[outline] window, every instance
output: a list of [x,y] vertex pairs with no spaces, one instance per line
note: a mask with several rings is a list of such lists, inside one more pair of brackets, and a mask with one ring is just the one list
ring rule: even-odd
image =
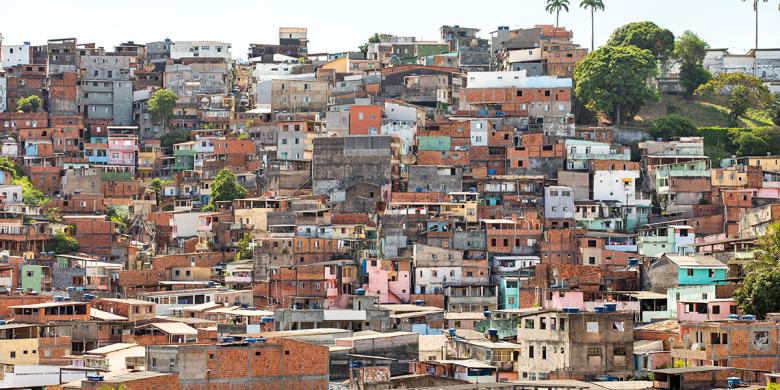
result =
[[623,321],[615,321],[617,322],[613,322],[613,330],[617,330],[617,331],[621,332],[625,331],[625,326]]
[[544,330],[545,329],[547,328],[547,318],[545,317],[541,317],[540,320],[540,329]]
[[687,276],[691,276],[690,277],[694,276],[694,270],[692,269],[687,269]]
[[560,318],[559,326],[559,330],[562,331],[566,330],[566,318]]
[[618,356],[626,356],[626,351],[625,347],[615,347],[613,351],[613,355]]
[[[528,353],[528,357],[530,358],[534,358],[534,346],[529,346]],[[12,353],[13,355],[13,352]]]
[[592,356],[602,356],[602,352],[601,348],[588,348],[588,349],[587,353],[589,357]]
[[587,332],[592,333],[598,333],[599,331],[599,323],[597,322],[587,322],[586,324],[586,328]]
[[712,307],[712,314],[720,314],[720,306],[716,305]]
[[546,360],[546,347],[543,346],[541,350],[542,354],[542,359],[545,360]]
[[713,269],[709,269],[708,272],[709,277],[712,278],[715,276],[715,270]]
[[534,319],[525,319],[524,329],[534,329],[535,327],[535,323]]

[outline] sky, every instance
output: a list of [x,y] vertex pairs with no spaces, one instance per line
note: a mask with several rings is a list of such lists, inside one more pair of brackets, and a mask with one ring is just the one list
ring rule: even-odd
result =
[[[232,57],[245,58],[249,43],[278,43],[278,27],[308,27],[310,53],[354,50],[375,32],[416,37],[423,40],[439,40],[439,26],[446,24],[480,28],[480,36],[487,39],[497,26],[506,25],[512,28],[531,27],[536,24],[555,24],[555,16],[544,12],[545,0],[398,0],[383,2],[344,0],[331,2],[312,0],[256,0],[159,0],[151,2],[116,0],[40,0],[35,2],[0,0],[0,12],[3,16],[0,31],[6,44],[20,44],[25,41],[40,45],[50,38],[76,37],[80,43],[93,42],[108,49],[119,43],[131,40],[142,43],[169,38],[173,40],[218,40],[232,43]],[[741,52],[754,47],[754,15],[751,1],[731,0],[604,0],[606,11],[595,13],[595,46],[603,44],[615,28],[630,22],[650,20],[670,30],[677,36],[688,30],[695,32],[714,48],[728,48],[734,52]],[[759,48],[780,48],[780,0],[770,0],[759,4]],[[590,12],[579,7],[579,0],[571,0],[570,12],[560,14],[560,24],[574,31],[574,42],[590,48]],[[33,13],[28,17],[20,17],[28,12]]]

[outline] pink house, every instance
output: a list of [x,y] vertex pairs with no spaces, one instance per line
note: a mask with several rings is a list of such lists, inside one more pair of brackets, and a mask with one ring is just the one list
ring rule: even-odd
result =
[[327,266],[325,269],[325,281],[326,297],[328,304],[328,308],[333,308],[346,309],[347,307],[348,300],[342,299],[339,293],[338,283],[336,271],[337,267],[335,266]]
[[731,298],[723,299],[697,300],[678,301],[678,321],[683,322],[699,322],[723,320],[727,319],[730,314],[738,314],[738,309],[735,300]]
[[547,309],[560,310],[564,308],[576,308],[585,311],[584,293],[580,291],[565,291],[561,290],[559,291],[548,291],[542,303],[543,308]]
[[379,297],[379,303],[387,304],[408,303],[411,297],[410,276],[410,260],[368,259],[367,259],[365,268],[368,276],[368,283],[363,286],[366,295]]

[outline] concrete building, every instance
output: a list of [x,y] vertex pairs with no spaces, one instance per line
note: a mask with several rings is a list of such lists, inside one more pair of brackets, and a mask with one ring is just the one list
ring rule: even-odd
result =
[[[392,151],[391,147],[392,139],[388,136],[352,136],[344,137],[315,138],[313,142],[314,150],[312,165],[313,192],[317,194],[327,194],[333,202],[346,202],[353,201],[358,196],[370,203],[389,200],[391,187],[392,171],[391,167]],[[350,188],[359,184],[366,184],[370,187],[359,193],[348,194]]]
[[328,347],[282,338],[249,342],[191,345],[156,345],[148,346],[146,354],[147,370],[165,373],[177,373],[179,377],[179,387],[194,388],[230,387],[236,385],[240,387],[255,388],[267,387],[271,385],[297,389],[327,390],[328,386]]
[[229,63],[232,59],[230,51],[231,47],[231,43],[212,41],[175,41],[169,45],[171,59],[177,60],[185,58],[220,58]]
[[116,125],[130,125],[133,120],[133,90],[132,73],[130,67],[130,57],[114,55],[98,56],[89,55],[81,57],[80,62],[81,71],[83,75],[79,84],[78,103],[80,110],[87,118],[109,120]]
[[0,68],[31,64],[31,49],[30,42],[25,42],[21,45],[8,45],[6,44],[0,45]]
[[329,83],[321,81],[297,80],[292,79],[282,80],[275,79],[271,81],[271,109],[274,111],[279,111],[295,113],[298,112],[324,112],[327,107],[329,92]]
[[446,193],[463,191],[463,167],[455,167],[419,165],[411,165],[407,167],[408,173],[408,183],[407,192],[437,192]]
[[726,283],[726,272],[728,268],[725,264],[713,257],[709,256],[683,256],[670,254],[664,255],[658,260],[652,263],[647,273],[650,285],[655,292],[665,292],[668,288],[672,288],[687,285],[699,285],[722,284]]
[[518,331],[517,341],[524,347],[518,360],[519,380],[567,379],[592,380],[596,377],[605,375],[621,378],[627,378],[633,375],[633,314],[613,312],[609,313],[596,313],[547,311],[541,313],[526,315],[521,314],[518,318]]
[[575,211],[574,200],[574,191],[571,187],[561,186],[550,186],[545,188],[545,213],[544,215],[546,220],[557,219],[573,219]]

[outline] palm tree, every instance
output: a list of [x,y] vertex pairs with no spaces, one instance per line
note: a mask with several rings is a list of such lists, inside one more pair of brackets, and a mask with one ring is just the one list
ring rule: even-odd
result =
[[775,268],[780,267],[780,223],[776,222],[767,227],[765,234],[759,237],[756,241],[758,248],[754,250],[752,259],[747,262],[744,266],[745,272],[752,272],[767,271]]
[[545,8],[547,12],[552,14],[554,12],[556,15],[556,29],[559,25],[559,14],[561,10],[569,11],[570,0],[547,0],[547,4]]
[[[755,48],[757,51],[758,47],[758,30],[759,32],[758,25],[758,8],[760,0],[752,0],[754,13],[755,13]],[[753,76],[756,76],[756,63],[754,58]],[[768,0],[763,0],[763,2],[768,2]],[[746,1],[748,0],[744,0],[742,1]]]
[[594,14],[596,10],[604,11],[605,7],[602,0],[582,0],[579,7],[586,8],[590,8],[591,14],[591,25],[592,29],[591,46],[591,51],[595,50],[594,37]]

